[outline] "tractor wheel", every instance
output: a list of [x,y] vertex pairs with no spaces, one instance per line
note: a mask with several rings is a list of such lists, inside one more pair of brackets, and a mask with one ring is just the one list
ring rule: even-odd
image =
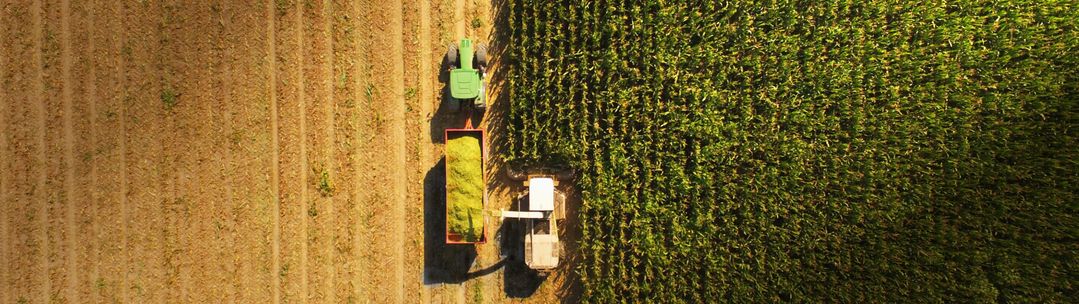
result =
[[456,68],[458,64],[457,62],[458,54],[458,48],[456,44],[451,44],[448,46],[448,50],[446,54],[446,58],[447,62],[451,69],[452,68]]
[[487,59],[487,49],[485,45],[481,45],[477,47],[475,55],[475,61],[477,69],[482,69],[486,68],[488,62]]

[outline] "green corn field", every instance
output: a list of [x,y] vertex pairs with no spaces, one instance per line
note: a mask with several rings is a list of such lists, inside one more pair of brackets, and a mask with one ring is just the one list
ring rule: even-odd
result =
[[573,264],[582,284],[584,302],[1067,302],[1077,295],[1079,236],[1079,147],[1075,132],[1079,117],[1079,2],[1075,1],[787,1],[507,1],[501,21],[507,25],[505,52],[509,104],[505,120],[504,159],[513,164],[566,163],[579,170],[575,184],[582,194],[579,261]]

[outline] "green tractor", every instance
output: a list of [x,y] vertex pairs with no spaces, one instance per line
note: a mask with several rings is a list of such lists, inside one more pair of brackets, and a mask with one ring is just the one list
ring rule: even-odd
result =
[[446,57],[449,67],[449,73],[448,92],[444,96],[444,102],[448,110],[455,112],[460,110],[462,102],[472,102],[473,108],[482,111],[486,109],[485,92],[485,72],[487,64],[486,47],[481,45],[477,46],[470,39],[463,39],[457,44],[450,44]]

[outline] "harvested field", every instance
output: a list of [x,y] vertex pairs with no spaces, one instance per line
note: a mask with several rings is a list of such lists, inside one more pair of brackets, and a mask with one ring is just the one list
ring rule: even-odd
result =
[[[450,303],[506,301],[502,271],[476,273],[498,263],[498,251],[494,243],[473,250],[473,260],[456,259],[458,253],[429,242],[445,233],[432,227],[431,214],[444,214],[433,194],[443,173],[441,129],[458,126],[438,110],[443,85],[439,78],[445,45],[466,35],[492,44],[492,4],[460,0],[330,1],[40,1],[5,1],[0,10],[0,211],[0,303],[218,303]],[[558,296],[560,281],[550,280],[547,288],[528,293],[526,302],[550,302]],[[432,280],[435,272],[468,279]],[[492,196],[507,192],[491,183]]]

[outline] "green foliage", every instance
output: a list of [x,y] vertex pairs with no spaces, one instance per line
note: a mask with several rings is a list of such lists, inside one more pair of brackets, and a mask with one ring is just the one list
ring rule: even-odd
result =
[[178,98],[179,96],[171,87],[167,86],[161,90],[160,98],[166,110],[171,110],[178,102]]
[[1077,198],[1079,147],[1074,133],[1079,105],[1079,5],[1074,1],[960,1],[953,3],[914,1],[509,1],[505,13],[509,95],[504,159],[512,163],[566,163],[578,168],[577,184],[583,195],[581,261],[574,264],[583,284],[585,302],[612,302],[628,299],[647,302],[1066,302],[1075,295],[1079,226]]
[[329,170],[322,165],[315,166],[315,172],[319,177],[317,185],[317,188],[321,196],[326,197],[332,197],[335,191],[335,187],[330,177]]

